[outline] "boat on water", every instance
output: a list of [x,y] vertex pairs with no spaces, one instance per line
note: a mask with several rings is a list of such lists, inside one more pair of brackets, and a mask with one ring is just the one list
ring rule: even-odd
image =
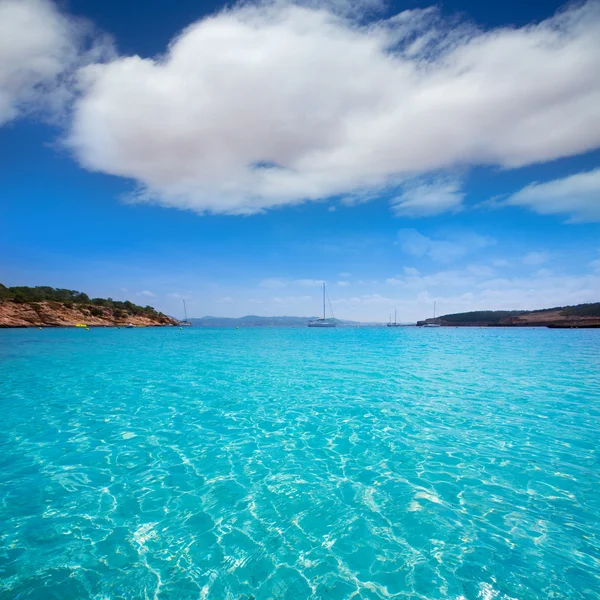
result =
[[[429,323],[426,323],[422,326],[425,327],[440,327],[442,326],[438,323],[434,323],[433,322]],[[434,321],[436,318],[436,303],[434,300],[433,319]]]
[[326,316],[326,286],[324,281],[323,283],[323,317],[318,319],[313,320],[308,322],[308,327],[329,328],[336,327],[336,323],[335,319],[333,315],[333,311],[330,303],[330,309],[333,317],[329,320]]
[[181,326],[190,326],[191,328],[192,324],[191,321],[188,320],[186,307],[185,300],[184,298],[183,300],[184,316],[184,320],[179,322],[180,327]]
[[397,322],[397,312],[395,308],[394,315],[394,319],[393,323],[391,320],[391,316],[390,314],[390,319],[388,323],[387,322],[387,327],[399,327],[402,325],[398,323]]

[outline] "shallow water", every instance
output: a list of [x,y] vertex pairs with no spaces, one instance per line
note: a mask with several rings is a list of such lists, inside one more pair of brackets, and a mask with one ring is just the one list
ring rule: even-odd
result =
[[492,329],[405,329],[284,329],[0,330],[0,598],[189,599],[349,598],[492,599],[600,598],[600,330]]

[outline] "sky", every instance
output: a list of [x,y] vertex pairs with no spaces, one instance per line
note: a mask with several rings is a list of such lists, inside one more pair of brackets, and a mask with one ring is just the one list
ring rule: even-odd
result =
[[381,0],[274,1],[225,4],[184,0],[0,0],[0,281],[6,285],[52,285],[152,306],[180,318],[185,297],[189,316],[316,315],[320,310],[321,281],[325,281],[336,318],[384,322],[395,309],[401,322],[431,317],[435,300],[439,314],[484,309],[532,309],[600,300],[600,0],[575,3],[459,0],[438,4],[417,0],[382,4]]

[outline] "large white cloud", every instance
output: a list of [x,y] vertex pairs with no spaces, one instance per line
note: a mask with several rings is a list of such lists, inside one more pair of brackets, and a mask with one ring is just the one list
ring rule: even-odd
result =
[[524,206],[540,214],[557,214],[570,215],[571,222],[600,221],[600,168],[591,171],[579,173],[563,178],[541,183],[534,183],[526,187],[509,197],[506,202],[507,204]]
[[61,14],[53,3],[47,0],[0,0],[0,125],[32,110],[45,112],[54,116],[67,104],[72,92],[72,76],[76,69],[86,62],[96,61],[111,54],[111,44],[106,36],[96,36],[89,22]]
[[[238,6],[193,24],[172,42],[165,55],[154,59],[132,56],[85,68],[81,78],[85,91],[76,106],[69,142],[84,167],[136,180],[137,199],[203,212],[246,214],[275,206],[345,194],[368,193],[418,175],[476,163],[514,167],[583,152],[600,146],[600,4],[595,1],[573,7],[537,25],[482,32],[467,28],[448,30],[434,9],[408,11],[386,21],[364,25],[326,10],[280,2]],[[400,200],[397,211],[419,214],[415,193]],[[462,199],[457,189],[451,189],[443,202],[454,210]]]

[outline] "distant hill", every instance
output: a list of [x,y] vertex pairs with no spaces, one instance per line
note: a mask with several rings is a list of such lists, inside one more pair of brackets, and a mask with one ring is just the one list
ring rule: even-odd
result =
[[600,303],[591,303],[572,306],[557,307],[532,311],[476,311],[444,315],[437,318],[418,322],[417,325],[423,325],[427,323],[437,323],[443,326],[504,326],[508,327],[523,326],[544,326],[554,328],[585,328],[600,327]]
[[91,298],[86,294],[75,290],[57,289],[47,286],[29,287],[25,286],[9,287],[0,284],[0,327],[73,326],[84,324],[91,326],[118,326],[130,324],[138,326],[153,326],[176,325],[178,321],[159,312],[150,306],[142,307],[131,302],[100,298]]
[[[243,317],[235,318],[217,317],[207,316],[200,318],[189,319],[195,327],[218,327],[216,328],[229,327],[306,327],[309,321],[318,317],[299,317],[289,316],[269,317],[253,315],[248,315]],[[339,326],[355,326],[361,324],[357,322],[334,319]]]

